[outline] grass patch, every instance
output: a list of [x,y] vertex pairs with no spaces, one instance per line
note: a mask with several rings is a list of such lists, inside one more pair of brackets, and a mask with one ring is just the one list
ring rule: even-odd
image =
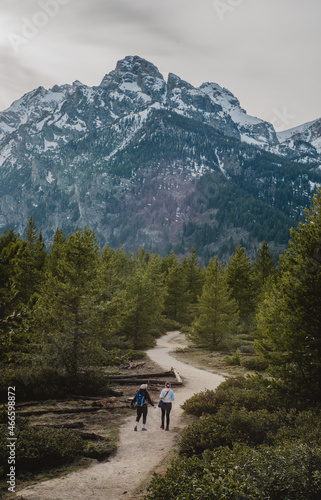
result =
[[186,363],[207,371],[220,374],[226,377],[235,376],[244,376],[250,372],[257,371],[264,372],[266,365],[258,357],[258,356],[251,352],[254,348],[250,345],[242,348],[238,348],[234,351],[210,351],[204,348],[190,346],[185,348],[179,348],[173,351],[173,355],[179,360]]

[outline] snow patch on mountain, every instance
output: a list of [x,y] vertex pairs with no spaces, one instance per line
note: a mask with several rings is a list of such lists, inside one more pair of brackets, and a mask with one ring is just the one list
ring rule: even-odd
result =
[[58,145],[57,142],[51,141],[49,141],[45,139],[44,144],[43,152],[44,150],[45,152],[49,150],[51,150],[57,148]]
[[1,151],[0,156],[0,167],[3,165],[10,156],[11,154],[11,144],[7,144]]
[[288,130],[280,132],[279,131],[277,135],[281,145],[284,145],[294,150],[300,147],[302,148],[301,142],[305,142],[313,146],[319,155],[321,154],[321,119],[317,119],[296,127],[294,127]]
[[55,181],[55,179],[52,174],[50,170],[47,174],[47,176],[45,178],[46,181],[50,184]]

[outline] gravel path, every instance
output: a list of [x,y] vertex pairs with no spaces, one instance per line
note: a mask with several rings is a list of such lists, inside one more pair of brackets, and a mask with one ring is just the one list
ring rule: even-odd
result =
[[170,353],[173,349],[186,345],[185,336],[176,331],[169,333],[158,340],[157,346],[148,352],[149,357],[166,371],[175,366],[183,380],[184,386],[178,389],[174,388],[175,398],[171,415],[170,433],[160,430],[160,409],[149,406],[147,422],[147,432],[142,432],[140,426],[138,432],[133,431],[135,418],[135,414],[126,420],[120,431],[120,438],[117,453],[107,462],[96,464],[84,470],[72,473],[63,477],[46,481],[26,488],[17,493],[16,497],[20,499],[45,500],[103,500],[136,499],[135,491],[139,486],[171,452],[176,442],[177,435],[184,425],[181,418],[182,412],[180,405],[192,395],[205,389],[214,389],[224,380],[221,376],[198,369],[175,359]]

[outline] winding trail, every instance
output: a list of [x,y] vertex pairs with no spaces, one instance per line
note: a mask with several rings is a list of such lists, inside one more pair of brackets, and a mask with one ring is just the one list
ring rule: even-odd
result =
[[148,432],[141,432],[140,426],[138,432],[133,432],[135,415],[127,419],[120,431],[120,438],[117,452],[109,461],[91,466],[87,469],[75,472],[63,477],[49,480],[26,488],[16,493],[18,499],[47,500],[105,500],[136,499],[135,491],[139,486],[171,452],[176,442],[177,434],[183,427],[181,404],[192,395],[205,389],[214,389],[224,380],[221,376],[201,370],[177,360],[169,353],[177,347],[184,347],[187,343],[184,335],[177,331],[169,333],[158,340],[157,345],[147,353],[152,360],[161,366],[165,370],[175,367],[184,381],[184,386],[175,390],[175,401],[171,415],[170,432],[165,432],[160,429],[160,410],[149,407],[147,422]]

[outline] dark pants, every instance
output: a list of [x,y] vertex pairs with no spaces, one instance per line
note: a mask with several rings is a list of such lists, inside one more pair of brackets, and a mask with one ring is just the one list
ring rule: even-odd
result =
[[146,424],[147,414],[147,405],[143,405],[141,406],[137,406],[137,413],[136,422],[138,423],[142,415],[143,417],[143,424]]
[[164,426],[165,416],[166,413],[166,426],[169,427],[170,419],[170,414],[172,407],[172,403],[164,403],[164,401],[161,410],[161,423],[163,427]]

